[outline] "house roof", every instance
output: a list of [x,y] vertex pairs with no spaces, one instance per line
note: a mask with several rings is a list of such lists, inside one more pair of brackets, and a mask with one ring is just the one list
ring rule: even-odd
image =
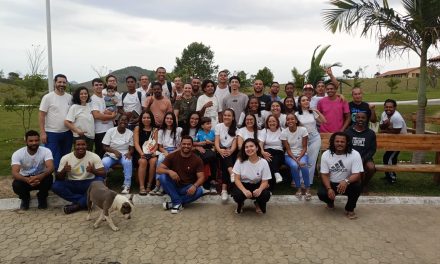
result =
[[427,60],[430,62],[440,62],[440,54],[439,56],[433,57]]
[[419,67],[415,67],[413,68],[409,68],[396,70],[388,71],[379,75],[378,77],[381,77],[393,75],[406,74],[415,70],[419,69]]

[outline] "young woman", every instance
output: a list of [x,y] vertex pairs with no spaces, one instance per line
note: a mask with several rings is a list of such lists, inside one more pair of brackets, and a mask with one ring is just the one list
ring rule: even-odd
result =
[[192,95],[192,85],[188,83],[184,85],[183,90],[183,94],[180,99],[175,101],[174,106],[174,114],[175,114],[178,121],[178,126],[183,128],[186,124],[186,120],[188,120],[189,116],[189,114],[196,110],[197,101],[196,97]]
[[64,122],[65,126],[69,128],[72,131],[74,139],[82,136],[86,137],[87,148],[88,152],[93,150],[94,139],[95,133],[94,123],[94,119],[91,113],[91,109],[89,104],[90,100],[90,96],[87,87],[80,87],[74,92],[72,100],[73,104],[69,109],[68,113]]
[[204,94],[198,97],[196,111],[198,111],[202,117],[209,117],[211,120],[211,122],[214,127],[218,124],[219,116],[221,112],[221,105],[217,97],[214,95],[215,91],[215,83],[211,80],[204,80],[201,86]]
[[181,136],[188,135],[193,138],[194,141],[196,139],[196,135],[201,125],[200,120],[201,122],[201,116],[197,111],[193,111],[188,115],[188,119],[186,121],[185,119],[185,124],[182,130],[181,135]]
[[227,189],[231,182],[232,168],[236,159],[236,150],[237,146],[236,137],[236,125],[235,114],[233,110],[228,108],[223,111],[223,123],[216,124],[215,131],[215,149],[218,153],[218,157],[220,161],[222,177],[222,188],[221,197],[224,202],[228,199],[228,194]]
[[298,110],[297,109],[294,97],[289,96],[284,99],[284,112],[285,114],[294,113]]
[[[163,123],[161,128],[158,133],[158,148],[160,153],[157,161],[156,168],[160,165],[168,154],[176,151],[180,144],[182,128],[177,126],[176,117],[173,112],[167,112],[164,117]],[[156,185],[155,189],[150,192],[151,195],[163,195],[163,189],[160,185],[158,178],[159,174],[156,174]]]
[[301,171],[304,183],[305,189],[305,198],[308,202],[311,199],[308,164],[307,151],[307,144],[308,134],[306,128],[299,126],[299,122],[294,114],[287,114],[286,121],[288,128],[283,131],[280,138],[286,151],[285,160],[286,164],[289,166],[292,177],[292,179],[295,183],[297,190],[296,195],[299,200],[302,196],[300,176],[299,172]]
[[301,125],[307,129],[308,135],[308,146],[307,151],[309,162],[309,179],[311,186],[313,183],[313,179],[314,177],[316,164],[318,157],[321,145],[321,138],[319,133],[317,129],[317,121],[320,123],[325,123],[327,122],[324,116],[316,109],[311,110],[310,105],[310,99],[306,96],[303,95],[298,98],[298,108],[295,114],[297,118]]
[[241,113],[239,119],[238,124],[240,128],[242,123],[244,123],[245,115],[250,114],[254,115],[256,119],[257,123],[257,128],[261,130],[264,126],[264,118],[261,112],[261,104],[257,97],[251,97],[248,102],[246,107],[245,112]]
[[266,121],[268,116],[272,114],[275,117],[279,119],[280,123],[280,125],[283,129],[286,128],[286,116],[287,115],[283,114],[284,108],[283,110],[284,107],[281,102],[277,101],[274,101],[270,103],[269,107],[270,111],[266,111],[266,110],[262,112],[265,121]]
[[240,158],[235,163],[233,170],[235,181],[235,185],[232,194],[234,200],[237,204],[236,213],[241,214],[245,199],[255,199],[256,213],[266,213],[266,204],[270,198],[270,193],[268,189],[268,181],[271,177],[269,166],[266,160],[262,158],[261,149],[258,142],[255,139],[249,138],[244,141],[244,145],[240,152]]
[[[153,180],[155,174],[157,158],[156,151],[158,148],[158,130],[154,126],[155,122],[154,119],[154,115],[149,111],[143,111],[139,118],[139,125],[135,127],[133,132],[134,136],[134,146],[137,154],[135,155],[138,160],[138,169],[139,191],[139,195],[146,195],[151,192],[151,188]],[[147,171],[148,167],[148,180],[146,190],[145,187],[145,178]]]
[[262,154],[264,158],[268,161],[272,176],[272,178],[269,183],[270,183],[269,190],[273,191],[275,183],[282,182],[282,177],[279,171],[282,164],[284,164],[284,154],[282,142],[280,140],[282,130],[279,123],[278,119],[272,115],[269,115],[266,121],[265,128],[260,131],[260,145],[262,149]]
[[241,149],[244,141],[249,138],[252,138],[258,141],[258,137],[259,131],[257,127],[256,117],[252,114],[246,114],[243,122],[241,127],[237,132],[237,146],[239,150]]

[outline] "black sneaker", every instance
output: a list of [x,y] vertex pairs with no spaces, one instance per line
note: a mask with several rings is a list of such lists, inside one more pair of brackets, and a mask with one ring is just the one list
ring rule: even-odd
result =
[[20,209],[23,210],[27,210],[29,209],[30,201],[31,200],[27,200],[23,199],[21,200]]
[[63,208],[63,212],[66,214],[71,214],[80,210],[81,210],[81,207],[77,204],[72,204],[68,205],[65,205]]
[[43,210],[48,208],[47,199],[45,198],[43,199],[38,199],[38,209],[43,209]]

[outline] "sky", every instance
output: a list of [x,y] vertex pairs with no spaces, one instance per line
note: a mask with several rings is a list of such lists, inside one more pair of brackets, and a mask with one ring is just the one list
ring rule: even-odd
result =
[[[303,72],[309,68],[313,50],[319,45],[331,45],[321,62],[331,64],[339,61],[343,66],[333,70],[336,76],[341,76],[344,69],[355,71],[359,68],[363,68],[365,77],[370,77],[379,72],[418,66],[419,62],[418,57],[412,53],[386,60],[376,57],[377,39],[350,35],[343,33],[332,34],[325,29],[321,16],[323,10],[331,7],[326,0],[226,0],[221,1],[201,0],[150,0],[146,1],[118,0],[57,0],[51,2],[52,44],[54,73],[65,73],[70,81],[85,82],[97,76],[92,68],[114,70],[129,66],[139,66],[146,69],[154,70],[159,66],[164,66],[170,73],[175,65],[175,57],[180,57],[183,49],[193,42],[201,42],[211,48],[215,54],[215,64],[219,65],[219,69],[227,69],[232,72],[243,70],[250,75],[267,66],[273,71],[276,81],[285,82],[292,80],[291,70],[294,66]],[[0,69],[6,74],[12,71],[25,74],[29,72],[26,54],[34,45],[46,50],[46,9],[44,0],[0,0]],[[391,0],[392,4],[399,10],[398,0]],[[428,55],[433,57],[439,53],[431,49]],[[47,65],[47,60],[42,64]]]

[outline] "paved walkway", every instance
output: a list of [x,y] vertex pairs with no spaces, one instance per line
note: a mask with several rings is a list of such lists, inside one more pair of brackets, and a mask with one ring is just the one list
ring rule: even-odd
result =
[[359,219],[350,221],[343,216],[343,208],[339,203],[336,211],[330,211],[317,204],[269,204],[267,215],[256,215],[251,205],[247,204],[242,215],[237,215],[233,212],[235,208],[233,202],[225,205],[218,204],[201,203],[188,206],[181,214],[174,215],[162,210],[160,205],[138,205],[132,219],[127,220],[115,214],[113,218],[115,224],[120,228],[120,232],[113,232],[104,221],[98,229],[93,229],[92,222],[85,220],[86,212],[79,212],[72,215],[64,215],[59,207],[43,211],[32,208],[28,212],[16,211],[0,211],[0,263],[253,263],[439,263],[440,253],[438,249],[440,238],[440,207],[433,205],[359,205],[357,211]]

